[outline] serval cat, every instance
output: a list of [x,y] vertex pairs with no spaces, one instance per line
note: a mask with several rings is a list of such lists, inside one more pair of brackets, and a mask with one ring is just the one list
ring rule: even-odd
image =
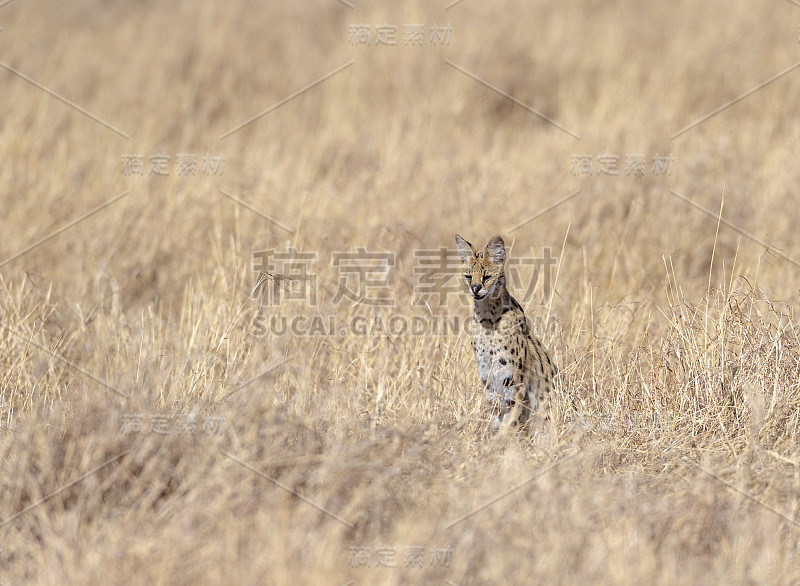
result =
[[531,332],[522,307],[508,291],[504,268],[506,257],[504,241],[500,236],[493,236],[484,250],[477,250],[459,235],[455,235],[458,253],[464,269],[463,276],[468,292],[474,300],[474,321],[471,325],[471,341],[481,379],[496,417],[494,424],[496,428],[507,422],[510,426],[525,425],[533,413],[542,412],[547,419],[556,371],[547,349]]

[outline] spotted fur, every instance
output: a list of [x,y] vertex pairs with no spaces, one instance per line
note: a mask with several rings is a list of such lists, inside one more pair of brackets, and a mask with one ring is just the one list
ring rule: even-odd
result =
[[495,424],[525,425],[533,413],[541,413],[546,419],[550,404],[550,396],[554,386],[556,368],[546,348],[531,332],[522,307],[507,290],[505,272],[506,252],[503,239],[495,235],[483,250],[475,250],[469,242],[456,234],[455,238],[463,269],[462,280],[474,301],[474,321],[471,326],[471,341],[480,374],[489,402],[496,414]]

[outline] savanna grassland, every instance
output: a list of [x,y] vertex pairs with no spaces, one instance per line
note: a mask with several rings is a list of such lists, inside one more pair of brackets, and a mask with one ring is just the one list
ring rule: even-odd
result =
[[[157,2],[13,0],[0,6],[0,584],[555,584],[800,583],[800,343],[797,320],[800,244],[797,229],[800,68],[800,7],[794,2],[475,1],[447,2]],[[494,433],[468,341],[459,326],[472,312],[449,257],[455,232],[480,245],[502,233],[517,263],[512,288],[562,373],[550,422],[540,434]],[[424,24],[422,40],[405,44],[405,24]],[[360,43],[353,25],[368,26],[370,44]],[[389,31],[377,45],[380,25],[394,25],[394,46]]]

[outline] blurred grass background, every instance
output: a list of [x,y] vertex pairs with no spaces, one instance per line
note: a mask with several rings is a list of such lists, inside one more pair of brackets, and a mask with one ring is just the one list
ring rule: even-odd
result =
[[[674,139],[676,133],[797,63],[799,9],[790,3],[584,1],[568,3],[462,2],[453,6],[423,2],[305,3],[108,2],[13,2],[0,6],[0,84],[0,317],[0,583],[26,583],[530,583],[798,582],[799,346],[794,319],[800,252],[793,221],[799,176],[796,69]],[[503,233],[515,258],[532,257],[548,246],[559,258],[555,295],[543,301],[540,288],[524,305],[542,332],[564,379],[547,436],[492,435],[473,358],[464,336],[257,336],[256,317],[316,316],[343,323],[359,314],[414,316],[419,309],[415,252],[452,246],[456,231],[477,244]],[[259,305],[253,251],[282,250],[287,244],[317,254],[318,304]],[[330,255],[359,247],[397,255],[386,282],[395,307],[379,310],[330,301],[340,282]],[[179,153],[224,156],[222,175],[178,176],[174,163]],[[124,421],[133,414],[168,416],[171,433],[125,433]],[[231,135],[219,137],[352,60],[354,64]],[[449,65],[446,59],[580,136],[576,139]],[[14,69],[130,136],[127,140],[10,71]],[[18,253],[123,192],[123,198],[9,262]],[[348,26],[364,23],[373,29],[370,47],[348,44]],[[374,46],[376,25],[397,24],[397,47]],[[133,152],[145,157],[144,177],[121,173],[122,157]],[[423,46],[403,45],[403,24],[426,24]],[[454,295],[433,312],[466,317],[471,309]],[[169,177],[148,175],[151,154],[169,154]],[[619,176],[597,175],[598,156],[618,155]],[[646,155],[645,175],[625,175],[627,154]],[[430,44],[429,27],[451,25],[449,46]],[[573,156],[593,156],[592,176],[571,173]],[[199,417],[198,433],[176,433],[175,422],[190,413]],[[376,549],[395,548],[394,568],[376,566]],[[423,567],[405,566],[405,549],[424,547]],[[669,176],[651,172],[655,155],[673,157]],[[431,562],[433,548],[451,548],[448,566]],[[578,194],[516,230],[511,229],[578,190]],[[370,565],[353,564],[353,548],[367,548]],[[218,435],[201,429],[209,417],[225,421]]]

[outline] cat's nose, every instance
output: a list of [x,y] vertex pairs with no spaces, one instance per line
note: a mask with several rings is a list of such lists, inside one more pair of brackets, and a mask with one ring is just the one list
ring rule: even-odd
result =
[[471,290],[473,295],[477,295],[480,290],[481,286],[476,284],[472,284],[474,285],[471,285]]

